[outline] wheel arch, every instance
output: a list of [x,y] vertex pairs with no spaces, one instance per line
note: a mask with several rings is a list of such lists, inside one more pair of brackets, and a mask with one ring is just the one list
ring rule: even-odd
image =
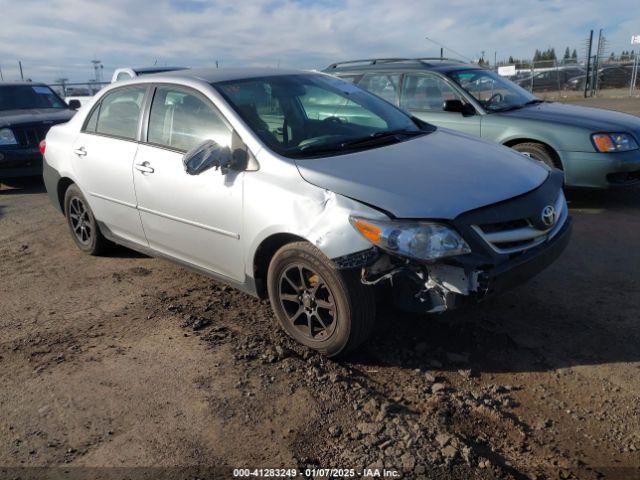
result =
[[300,236],[290,233],[277,233],[269,236],[260,242],[253,257],[253,272],[256,292],[259,298],[264,299],[268,297],[267,286],[266,280],[270,262],[277,251],[283,246],[289,243],[303,241],[308,242],[308,240]]
[[66,192],[69,187],[75,183],[71,178],[67,177],[61,177],[58,182],[56,187],[57,193],[57,197],[60,207],[60,209],[64,215],[65,211],[64,201]]
[[504,146],[511,148],[519,144],[528,143],[536,143],[542,145],[553,158],[556,166],[562,170],[564,170],[562,160],[558,152],[558,150],[548,143],[539,139],[535,138],[525,137],[515,137],[502,142]]

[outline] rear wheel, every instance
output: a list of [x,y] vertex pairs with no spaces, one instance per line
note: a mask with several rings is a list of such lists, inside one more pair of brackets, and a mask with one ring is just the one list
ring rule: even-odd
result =
[[353,350],[366,340],[373,328],[375,320],[375,302],[371,288],[362,284],[355,271],[341,271],[336,269],[331,260],[311,244],[304,242],[297,242],[286,245],[278,250],[270,263],[267,282],[270,301],[276,317],[282,328],[292,337],[304,345],[330,357],[346,353]]
[[512,146],[513,149],[519,152],[543,163],[553,168],[561,168],[561,167],[547,147],[542,144],[534,142],[529,142],[525,143],[522,143]]
[[73,238],[77,246],[83,251],[91,255],[98,255],[104,252],[107,248],[109,244],[108,240],[104,237],[100,231],[95,218],[86,200],[77,186],[73,184],[68,187],[65,193],[64,206],[65,215]]

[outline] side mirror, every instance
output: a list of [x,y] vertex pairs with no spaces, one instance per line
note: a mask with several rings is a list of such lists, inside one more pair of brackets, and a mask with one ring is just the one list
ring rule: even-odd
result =
[[242,171],[246,170],[248,162],[248,155],[246,151],[242,149],[236,149],[232,152],[228,146],[222,147],[214,141],[207,140],[186,153],[183,158],[183,164],[187,173],[191,175],[197,175],[211,168],[220,169],[222,174],[225,175],[231,171]]
[[77,110],[81,107],[81,103],[80,101],[76,99],[73,99],[68,102],[68,104],[69,108],[73,110]]
[[464,104],[461,100],[457,99],[453,99],[449,100],[445,100],[443,104],[443,110],[449,112],[455,112],[460,113],[464,116],[468,116],[475,115],[476,112],[474,107],[469,104]]

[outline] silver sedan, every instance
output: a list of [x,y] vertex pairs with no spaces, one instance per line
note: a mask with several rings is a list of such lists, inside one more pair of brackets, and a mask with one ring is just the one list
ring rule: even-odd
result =
[[288,335],[328,356],[343,354],[360,345],[373,330],[377,289],[389,289],[397,306],[417,312],[440,312],[521,283],[554,261],[568,243],[571,223],[562,191],[562,174],[507,148],[427,124],[352,84],[321,73],[259,69],[195,69],[148,76],[115,84],[102,91],[69,122],[52,128],[41,148],[45,155],[44,180],[52,203],[65,214],[74,243],[83,251],[96,256],[115,243],[155,256],[165,257],[257,296],[269,298],[276,318]]

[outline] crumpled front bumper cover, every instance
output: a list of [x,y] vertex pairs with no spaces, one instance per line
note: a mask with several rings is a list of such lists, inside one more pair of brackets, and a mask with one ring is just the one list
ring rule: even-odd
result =
[[375,263],[363,267],[363,283],[374,284],[389,282],[395,305],[403,310],[420,313],[434,313],[441,312],[509,290],[523,284],[555,262],[568,245],[572,230],[572,218],[568,217],[562,227],[553,238],[507,260],[500,261],[480,255],[457,259],[429,264],[423,264],[389,256],[381,252]]

